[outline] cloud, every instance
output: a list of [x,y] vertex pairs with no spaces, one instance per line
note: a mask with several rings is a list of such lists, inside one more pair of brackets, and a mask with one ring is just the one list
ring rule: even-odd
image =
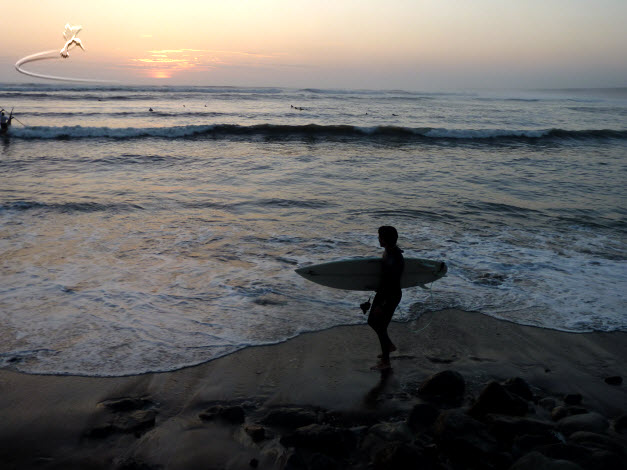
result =
[[147,56],[131,59],[127,67],[135,70],[141,75],[156,78],[170,78],[180,72],[192,69],[201,70],[209,70],[221,66],[266,66],[269,60],[275,60],[285,54],[279,53],[268,54],[255,52],[183,48],[178,49],[148,50]]
[[154,50],[148,51],[149,53],[154,54],[174,54],[188,52],[206,52],[208,51],[197,49],[168,49],[164,50]]

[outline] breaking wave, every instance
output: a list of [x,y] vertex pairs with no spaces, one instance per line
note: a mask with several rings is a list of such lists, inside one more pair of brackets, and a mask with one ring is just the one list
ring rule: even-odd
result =
[[246,126],[230,124],[214,124],[161,127],[127,127],[121,128],[70,126],[36,126],[23,128],[13,127],[9,137],[19,139],[96,139],[100,138],[120,140],[125,139],[158,138],[168,139],[205,138],[256,137],[280,139],[317,138],[322,139],[353,138],[391,139],[413,141],[461,140],[468,141],[484,141],[488,143],[514,141],[577,141],[610,139],[615,140],[627,140],[627,130],[600,129],[582,130],[550,129],[526,130],[492,129],[455,129],[424,127],[418,128],[391,126],[364,127],[349,125],[319,125],[315,124],[299,125],[263,124]]
[[49,203],[43,202],[23,200],[3,203],[0,203],[0,214],[6,211],[23,211],[38,210],[62,213],[87,212],[99,212],[103,211],[124,212],[134,210],[140,210],[143,208],[137,204],[123,203],[117,203],[105,204],[93,202],[69,202]]

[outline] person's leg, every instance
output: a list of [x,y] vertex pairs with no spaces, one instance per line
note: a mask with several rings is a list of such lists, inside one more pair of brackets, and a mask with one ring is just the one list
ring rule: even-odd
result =
[[393,311],[386,309],[381,305],[373,305],[368,319],[368,323],[377,334],[381,348],[381,354],[377,357],[381,357],[381,363],[378,365],[385,365],[389,367],[390,360],[389,355],[391,351],[396,349],[389,337],[387,329],[392,317]]
[[389,337],[387,330],[392,318],[393,314],[401,299],[403,293],[399,292],[398,295],[394,295],[389,298],[376,294],[368,319],[368,323],[376,332],[380,342],[382,353],[378,356],[382,361],[374,368],[385,368],[390,367],[389,353],[397,349]]
[[391,313],[381,309],[381,322],[376,331],[380,342],[381,348],[381,360],[385,363],[389,363],[390,361],[389,355],[391,350],[392,342],[389,337],[387,330],[392,317],[393,312]]

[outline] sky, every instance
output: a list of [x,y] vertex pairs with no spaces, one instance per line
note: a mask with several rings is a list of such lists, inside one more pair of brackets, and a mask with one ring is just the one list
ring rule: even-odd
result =
[[22,67],[35,73],[114,81],[124,84],[229,86],[273,86],[327,88],[423,90],[483,88],[551,88],[626,87],[627,79],[627,0],[202,0],[84,0],[77,2],[38,0],[4,1],[0,13],[2,44],[0,55],[0,83],[47,83],[42,79],[26,76],[14,70],[15,61],[41,51],[63,48],[65,23],[83,26],[78,36],[87,50],[72,49],[69,57],[28,63]]

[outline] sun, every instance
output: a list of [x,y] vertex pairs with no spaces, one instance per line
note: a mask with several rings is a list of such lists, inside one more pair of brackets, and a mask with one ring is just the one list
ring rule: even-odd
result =
[[149,72],[149,76],[156,79],[168,79],[172,77],[172,74],[170,70],[153,70]]

